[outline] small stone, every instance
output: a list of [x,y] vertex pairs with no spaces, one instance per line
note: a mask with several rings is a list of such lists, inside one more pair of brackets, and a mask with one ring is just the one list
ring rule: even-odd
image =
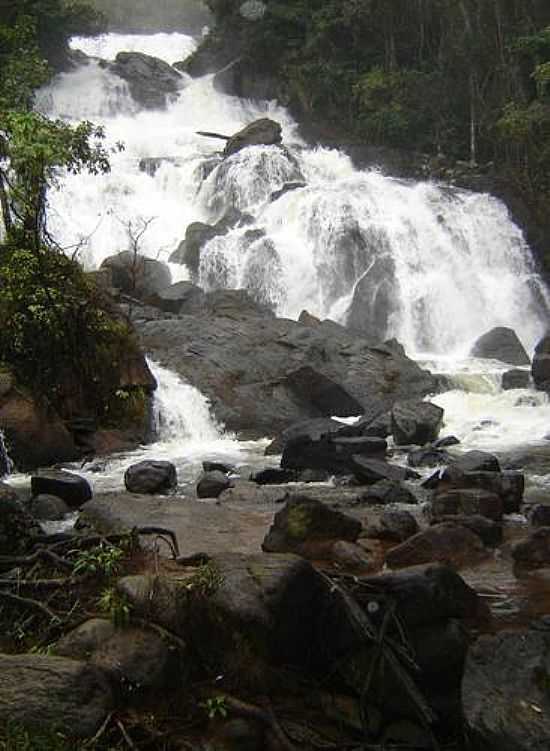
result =
[[219,471],[211,471],[209,472],[205,472],[200,478],[197,484],[196,490],[198,498],[216,498],[220,496],[222,492],[233,486],[231,480],[223,473]]

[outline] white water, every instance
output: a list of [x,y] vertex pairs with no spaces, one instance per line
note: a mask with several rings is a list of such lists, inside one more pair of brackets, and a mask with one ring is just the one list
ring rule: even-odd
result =
[[[374,301],[370,316],[381,322],[380,337],[397,336],[410,354],[430,352],[446,359],[447,372],[460,373],[460,388],[436,399],[446,410],[446,431],[463,439],[465,448],[480,446],[496,448],[541,440],[550,428],[550,407],[540,394],[537,406],[516,405],[517,399],[530,393],[501,392],[498,372],[508,368],[491,362],[462,364],[475,338],[496,325],[512,326],[529,352],[545,329],[549,298],[534,270],[531,254],[519,229],[511,221],[503,204],[493,197],[433,184],[391,179],[374,170],[358,171],[345,154],[336,150],[305,148],[288,113],[274,102],[252,103],[217,93],[211,76],[196,80],[184,78],[181,95],[162,112],[140,112],[122,81],[93,62],[59,78],[39,96],[37,106],[48,114],[75,120],[87,117],[105,126],[109,143],[125,142],[125,152],[112,155],[112,174],[103,177],[69,176],[50,198],[51,232],[68,248],[81,242],[80,258],[88,268],[98,267],[104,258],[127,247],[129,233],[154,218],[140,245],[144,254],[167,261],[192,221],[216,222],[231,207],[253,215],[253,223],[213,239],[204,250],[197,282],[208,288],[219,286],[245,287],[277,309],[278,314],[296,318],[304,307],[317,316],[346,321],[356,286],[367,283],[367,299]],[[161,447],[174,456],[195,446],[222,445],[205,422],[197,435],[178,411],[177,388],[190,389],[163,371],[159,399],[164,401]],[[180,35],[108,35],[97,40],[74,40],[72,44],[94,55],[112,59],[121,49],[140,49],[174,62],[195,47],[196,39]],[[254,147],[221,161],[220,142],[197,136],[197,130],[233,133],[252,120],[266,115],[281,122],[287,152],[274,147]],[[271,195],[293,180],[307,184],[272,201]],[[145,172],[139,161],[161,157],[155,168]],[[174,280],[189,277],[187,268],[173,266]],[[265,237],[251,239],[244,233],[251,228],[265,231]],[[392,304],[387,310],[383,303],[384,289]],[[204,416],[204,403],[193,406]]]

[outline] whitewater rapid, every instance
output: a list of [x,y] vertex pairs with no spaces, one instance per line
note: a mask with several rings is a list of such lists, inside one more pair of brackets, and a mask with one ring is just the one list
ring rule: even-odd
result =
[[[197,272],[171,262],[173,281],[191,278],[205,288],[245,287],[283,316],[297,318],[302,310],[344,323],[353,314],[352,301],[361,291],[381,337],[396,336],[413,358],[434,361],[434,372],[463,373],[452,390],[434,399],[446,408],[446,433],[455,433],[467,447],[505,448],[521,443],[541,442],[550,428],[550,408],[545,396],[530,391],[502,392],[498,373],[508,366],[470,360],[467,355],[474,340],[495,325],[512,326],[530,354],[546,327],[549,300],[522,233],[510,218],[505,205],[494,197],[434,183],[392,179],[375,169],[358,170],[341,150],[309,147],[299,138],[297,123],[277,102],[249,102],[217,92],[214,75],[194,80],[182,73],[181,92],[163,111],[141,111],[131,97],[127,84],[93,58],[111,60],[122,50],[145,51],[173,64],[191,54],[200,39],[182,33],[147,35],[107,35],[94,39],[74,39],[71,46],[93,56],[87,64],[57,77],[37,98],[37,107],[46,114],[74,121],[86,118],[104,126],[109,146],[122,140],[126,150],[111,155],[112,173],[102,177],[65,176],[58,190],[50,192],[50,230],[63,247],[75,249],[85,268],[97,268],[105,258],[128,247],[130,235],[149,223],[140,243],[140,253],[167,262],[183,239],[188,225],[197,221],[213,224],[235,209],[249,218],[205,245]],[[259,117],[271,117],[282,124],[284,148],[256,146],[222,160],[219,141],[198,136],[198,130],[231,134]],[[190,440],[184,424],[172,414],[159,429],[163,448],[180,457],[182,441],[188,453],[228,440],[213,424]],[[165,399],[164,415],[175,410],[173,373],[161,372],[159,399]]]

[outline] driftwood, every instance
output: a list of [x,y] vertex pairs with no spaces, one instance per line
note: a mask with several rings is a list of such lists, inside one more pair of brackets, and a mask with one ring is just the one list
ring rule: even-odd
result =
[[210,132],[197,131],[196,134],[205,137],[218,139],[228,141],[232,136],[223,135],[218,133]]

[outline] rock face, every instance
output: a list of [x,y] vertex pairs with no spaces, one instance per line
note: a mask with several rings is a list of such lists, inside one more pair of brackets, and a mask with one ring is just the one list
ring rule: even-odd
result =
[[550,565],[550,527],[539,527],[524,541],[515,545],[512,551],[512,556],[517,567],[521,569],[536,569]]
[[55,496],[63,501],[71,508],[78,508],[88,501],[92,498],[92,490],[88,481],[84,478],[74,473],[63,470],[48,470],[32,476],[31,481],[31,489],[33,496],[38,496],[42,494],[46,494]]
[[280,433],[294,423],[310,418],[329,417],[335,413],[325,411],[302,390],[299,394],[286,378],[305,366],[330,379],[360,404],[365,413],[375,399],[388,409],[397,400],[413,396],[419,397],[435,389],[435,379],[406,357],[389,350],[370,347],[368,342],[336,324],[309,326],[285,319],[276,319],[270,313],[246,303],[246,294],[241,301],[234,293],[230,305],[212,305],[207,316],[182,315],[178,319],[137,323],[144,347],[151,355],[179,373],[185,381],[197,387],[210,399],[215,416],[230,429],[253,438]]
[[251,123],[228,139],[224,152],[224,156],[229,156],[249,146],[256,145],[273,145],[282,143],[282,129],[280,124],[268,118],[263,118]]
[[34,536],[41,533],[41,529],[36,523],[18,499],[16,492],[8,485],[0,482],[0,549],[4,555],[14,554],[19,555],[23,554],[29,549]]
[[439,517],[453,515],[479,515],[496,522],[501,522],[503,514],[503,501],[497,494],[485,490],[473,489],[457,489],[439,493],[432,501],[432,513],[434,517]]
[[442,408],[428,402],[418,401],[408,401],[395,404],[391,413],[391,420],[392,432],[395,442],[399,445],[415,444],[422,445],[436,440],[442,425],[444,412]]
[[378,257],[356,286],[346,322],[347,327],[359,331],[363,335],[377,340],[385,339],[390,315],[398,309],[398,298],[395,280],[395,264],[390,255]]
[[184,264],[188,267],[193,277],[196,278],[199,270],[201,250],[211,239],[224,233],[223,229],[201,222],[193,222],[187,227],[184,239],[170,257],[170,262]]
[[125,486],[129,492],[140,494],[162,494],[167,493],[174,489],[177,485],[177,475],[175,466],[171,462],[165,461],[156,461],[146,460],[131,466],[126,470],[124,477]]
[[328,434],[322,436],[317,440],[310,440],[308,436],[300,436],[285,443],[281,460],[281,467],[287,469],[324,469],[335,474],[347,474],[354,473],[356,463],[354,459],[355,455],[384,457],[387,446],[385,439],[363,437],[349,438]]
[[103,260],[100,269],[110,269],[112,276],[112,284],[122,292],[141,299],[145,299],[157,294],[171,285],[171,275],[167,266],[161,262],[128,251],[124,251]]
[[196,313],[204,307],[205,303],[205,296],[203,290],[199,287],[187,281],[183,281],[171,285],[150,298],[149,303],[168,313],[178,314],[180,313],[191,314]]
[[530,359],[514,330],[506,327],[496,327],[479,338],[475,343],[471,351],[471,355],[475,357],[490,359],[494,359],[517,366],[530,365]]
[[0,723],[12,722],[41,728],[58,727],[71,736],[90,737],[98,730],[107,715],[114,707],[114,701],[110,686],[103,672],[85,663],[60,657],[50,657],[25,654],[13,656],[0,655]]
[[471,649],[467,661],[463,684],[465,718],[469,727],[474,749],[499,749],[503,751],[546,751],[550,735],[550,697],[548,691],[548,682],[550,675],[550,630],[532,628],[526,631],[502,632],[493,636],[481,636]]
[[330,540],[347,540],[353,542],[357,539],[361,531],[362,526],[359,521],[327,506],[319,501],[311,498],[297,495],[290,498],[282,510],[276,514],[271,528],[265,538],[262,547],[265,552],[277,553],[290,552],[299,552],[307,543]]
[[529,372],[521,369],[512,369],[504,373],[502,379],[502,386],[503,390],[520,389],[525,389],[529,387],[530,376]]
[[532,377],[536,387],[542,390],[550,390],[550,335],[546,334],[536,345],[531,371]]
[[125,80],[128,84],[133,99],[144,108],[151,109],[162,109],[166,107],[168,97],[176,93],[182,88],[183,80],[181,74],[167,63],[159,59],[140,52],[119,52],[115,59],[115,63],[110,66],[114,73]]

